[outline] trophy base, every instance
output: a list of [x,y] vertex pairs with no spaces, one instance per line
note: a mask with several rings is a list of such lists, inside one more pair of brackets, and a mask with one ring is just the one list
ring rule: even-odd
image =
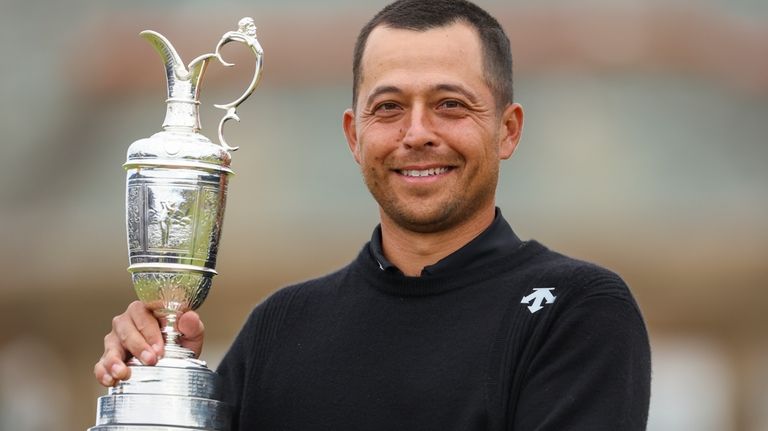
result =
[[217,431],[228,431],[231,413],[226,405],[221,401],[222,390],[219,376],[205,366],[203,362],[192,359],[163,358],[154,366],[131,365],[131,378],[118,384],[109,390],[109,394],[98,398],[96,425],[87,431],[147,431],[151,430],[164,431],[200,430]]

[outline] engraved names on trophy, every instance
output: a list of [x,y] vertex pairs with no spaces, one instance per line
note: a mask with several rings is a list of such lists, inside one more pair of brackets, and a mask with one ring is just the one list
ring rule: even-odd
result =
[[[223,216],[223,212],[225,207],[224,203],[226,198],[226,189],[222,189],[218,190],[210,187],[202,187],[201,192],[200,207],[198,223],[198,231],[209,232],[210,238],[219,238],[221,234]],[[201,241],[194,246],[193,254],[195,257],[207,255],[207,260],[211,261],[215,261],[218,251],[219,241],[213,241],[203,242]]]
[[143,241],[140,235],[142,231],[142,215],[141,210],[143,207],[143,187],[139,186],[129,186],[127,189],[127,203],[126,201],[128,243],[129,252],[140,251],[143,246]]

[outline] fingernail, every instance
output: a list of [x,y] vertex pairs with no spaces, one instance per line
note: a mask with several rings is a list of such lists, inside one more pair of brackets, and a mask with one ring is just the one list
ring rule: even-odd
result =
[[151,352],[147,350],[146,350],[141,353],[140,358],[141,362],[145,365],[149,365],[149,364],[155,357],[155,355]]
[[163,354],[163,349],[164,351],[163,345],[159,344],[154,344],[153,343],[152,348],[156,354],[157,355],[159,356]]
[[114,364],[111,368],[111,375],[115,378],[117,379],[122,373],[125,367],[124,365],[120,364]]
[[114,382],[113,378],[108,374],[105,374],[102,378],[102,384],[106,386],[112,386]]

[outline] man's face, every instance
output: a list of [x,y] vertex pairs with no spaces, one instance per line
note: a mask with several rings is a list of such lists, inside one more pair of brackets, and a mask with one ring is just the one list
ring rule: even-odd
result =
[[477,32],[467,24],[458,23],[422,32],[378,27],[370,33],[362,60],[362,77],[358,91],[358,102],[355,112],[348,110],[344,116],[344,128],[350,148],[361,169],[366,184],[380,206],[382,223],[393,222],[398,226],[414,232],[436,232],[457,226],[493,209],[500,160],[510,157],[518,141],[522,120],[522,110],[518,104],[509,105],[503,112],[498,112],[494,97],[484,78],[482,50]]

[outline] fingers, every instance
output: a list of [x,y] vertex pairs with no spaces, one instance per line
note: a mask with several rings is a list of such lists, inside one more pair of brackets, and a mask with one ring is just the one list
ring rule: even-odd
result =
[[181,339],[181,345],[191,350],[195,353],[195,357],[199,357],[202,349],[204,337],[204,326],[198,314],[193,311],[188,311],[180,316],[177,322],[178,329],[183,335]]
[[130,368],[126,366],[125,362],[130,355],[134,356],[147,365],[154,365],[163,350],[163,342],[158,323],[152,313],[139,301],[134,301],[124,313],[114,318],[112,322],[112,331],[104,337],[104,353],[94,367],[94,374],[99,383],[105,386],[112,386],[118,381],[128,379],[130,375]]
[[[128,306],[124,313],[113,318],[111,332],[104,337],[104,353],[94,367],[94,374],[99,383],[107,387],[112,386],[119,381],[130,378],[130,369],[124,362],[132,356],[140,360],[144,365],[155,365],[163,353],[164,347],[163,339],[158,321],[152,313],[139,301],[135,301]],[[193,351],[197,358],[202,350],[204,334],[204,326],[197,313],[190,311],[180,316],[177,322],[178,329],[183,335],[181,339],[181,345]]]
[[113,319],[112,331],[118,338],[123,357],[126,358],[126,352],[140,360],[144,365],[154,365],[163,351],[163,341],[158,322],[152,313],[139,301],[135,301],[129,305],[127,311]]
[[[164,342],[159,323],[150,310],[140,301],[135,301],[130,304],[128,310],[134,326],[127,325],[125,328],[129,335],[134,337],[135,344],[126,345],[133,356],[138,358],[146,365],[153,365],[163,353],[164,346]],[[135,338],[136,334],[130,331],[135,327],[143,338]],[[142,348],[139,353],[139,346]]]
[[130,378],[130,369],[124,364],[125,356],[124,351],[121,346],[119,340],[115,334],[111,332],[104,339],[104,353],[94,367],[94,374],[99,383],[107,387],[112,386],[118,381]]

